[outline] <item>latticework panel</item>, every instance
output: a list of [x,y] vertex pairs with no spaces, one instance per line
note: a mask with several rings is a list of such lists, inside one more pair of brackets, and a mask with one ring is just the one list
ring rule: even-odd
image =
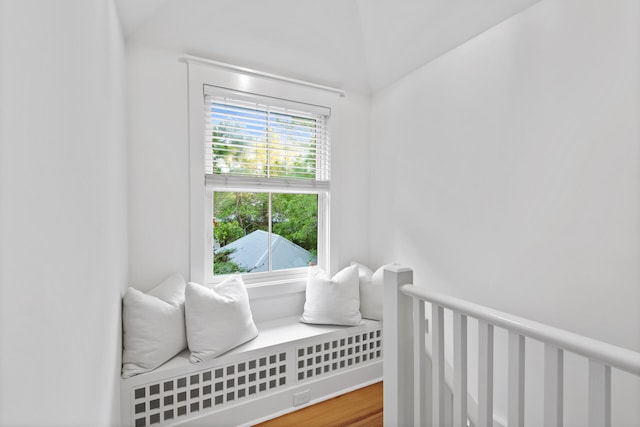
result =
[[249,398],[287,385],[287,355],[285,351],[197,372],[135,387],[132,395],[135,426],[141,427],[171,423],[194,414],[212,410],[221,405]]
[[367,362],[374,361],[382,358],[382,344],[381,329],[363,332],[310,345],[301,346],[296,348],[296,377],[298,382],[333,373],[340,370],[352,368]]

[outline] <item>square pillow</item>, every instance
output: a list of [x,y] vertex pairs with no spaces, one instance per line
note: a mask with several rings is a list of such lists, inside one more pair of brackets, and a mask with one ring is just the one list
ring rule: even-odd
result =
[[355,262],[350,263],[358,267],[359,275],[360,303],[360,310],[363,318],[375,320],[382,320],[383,316],[383,301],[384,297],[383,280],[384,269],[392,264],[385,264],[374,272],[365,265]]
[[310,267],[308,277],[306,291],[306,300],[304,306],[304,312],[300,320],[302,323],[321,324],[346,325],[350,326],[361,324],[359,283],[357,266],[353,265],[340,271],[332,278],[323,270],[319,267]]
[[186,336],[184,314],[184,297],[186,284],[182,276],[176,273],[148,292],[144,293],[131,287],[127,289],[123,298],[123,358],[122,377],[126,378],[153,370],[186,348]]
[[256,337],[258,332],[253,319],[245,286],[240,275],[234,275],[211,288],[195,283],[189,282],[186,287],[185,300],[185,313],[188,345],[191,352],[190,360],[194,363],[214,358]]

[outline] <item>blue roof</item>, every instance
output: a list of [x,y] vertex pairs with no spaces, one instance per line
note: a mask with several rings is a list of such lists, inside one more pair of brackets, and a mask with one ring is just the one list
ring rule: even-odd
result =
[[[269,233],[261,230],[257,230],[231,243],[216,250],[218,252],[231,249],[235,249],[235,251],[229,255],[231,261],[251,272],[261,272],[268,271],[268,247]],[[284,269],[308,266],[310,262],[316,262],[316,258],[310,252],[294,243],[277,234],[272,233],[271,241],[272,253],[272,270],[280,270]]]

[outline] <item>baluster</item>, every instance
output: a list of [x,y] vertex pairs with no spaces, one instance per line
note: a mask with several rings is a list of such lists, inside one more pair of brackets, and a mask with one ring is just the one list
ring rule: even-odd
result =
[[479,348],[478,391],[478,427],[493,427],[493,329],[493,325],[479,319]]
[[562,427],[563,423],[563,351],[560,349],[550,344],[545,344],[544,386],[544,423],[545,427]]
[[444,397],[445,389],[445,379],[444,375],[445,371],[444,356],[444,309],[432,302],[432,396],[433,426],[443,426],[445,418]]
[[611,367],[590,359],[589,362],[589,400],[588,423],[589,427],[611,427]]
[[524,395],[525,351],[525,337],[515,332],[509,331],[509,338],[508,387],[508,427],[524,427]]
[[454,312],[454,385],[453,408],[453,427],[467,427],[467,317],[459,312]]
[[425,341],[425,302],[417,298],[413,298],[413,321],[414,325],[413,329],[414,369],[414,425],[421,426],[427,424],[427,414],[431,414],[431,397],[426,386],[426,364]]

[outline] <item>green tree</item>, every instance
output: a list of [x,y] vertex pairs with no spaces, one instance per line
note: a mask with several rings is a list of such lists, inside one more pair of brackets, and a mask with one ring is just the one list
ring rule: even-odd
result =
[[[236,222],[238,228],[242,230],[242,235],[236,234],[236,239],[257,230],[267,231],[269,211],[268,202],[268,193],[217,192],[214,192],[214,219],[218,225],[225,223]],[[214,237],[216,237],[214,225]],[[227,241],[227,244],[234,240]]]
[[230,256],[236,249],[228,249],[226,250],[220,251],[214,254],[214,274],[229,274],[241,272],[246,272],[247,270],[235,263],[230,260]]
[[216,222],[214,225],[214,237],[216,242],[221,246],[225,246],[230,243],[244,236],[244,231],[236,220],[232,220],[227,222]]
[[273,232],[293,242],[307,250],[315,256],[317,255],[318,201],[317,195],[311,194],[283,194],[272,194]]

